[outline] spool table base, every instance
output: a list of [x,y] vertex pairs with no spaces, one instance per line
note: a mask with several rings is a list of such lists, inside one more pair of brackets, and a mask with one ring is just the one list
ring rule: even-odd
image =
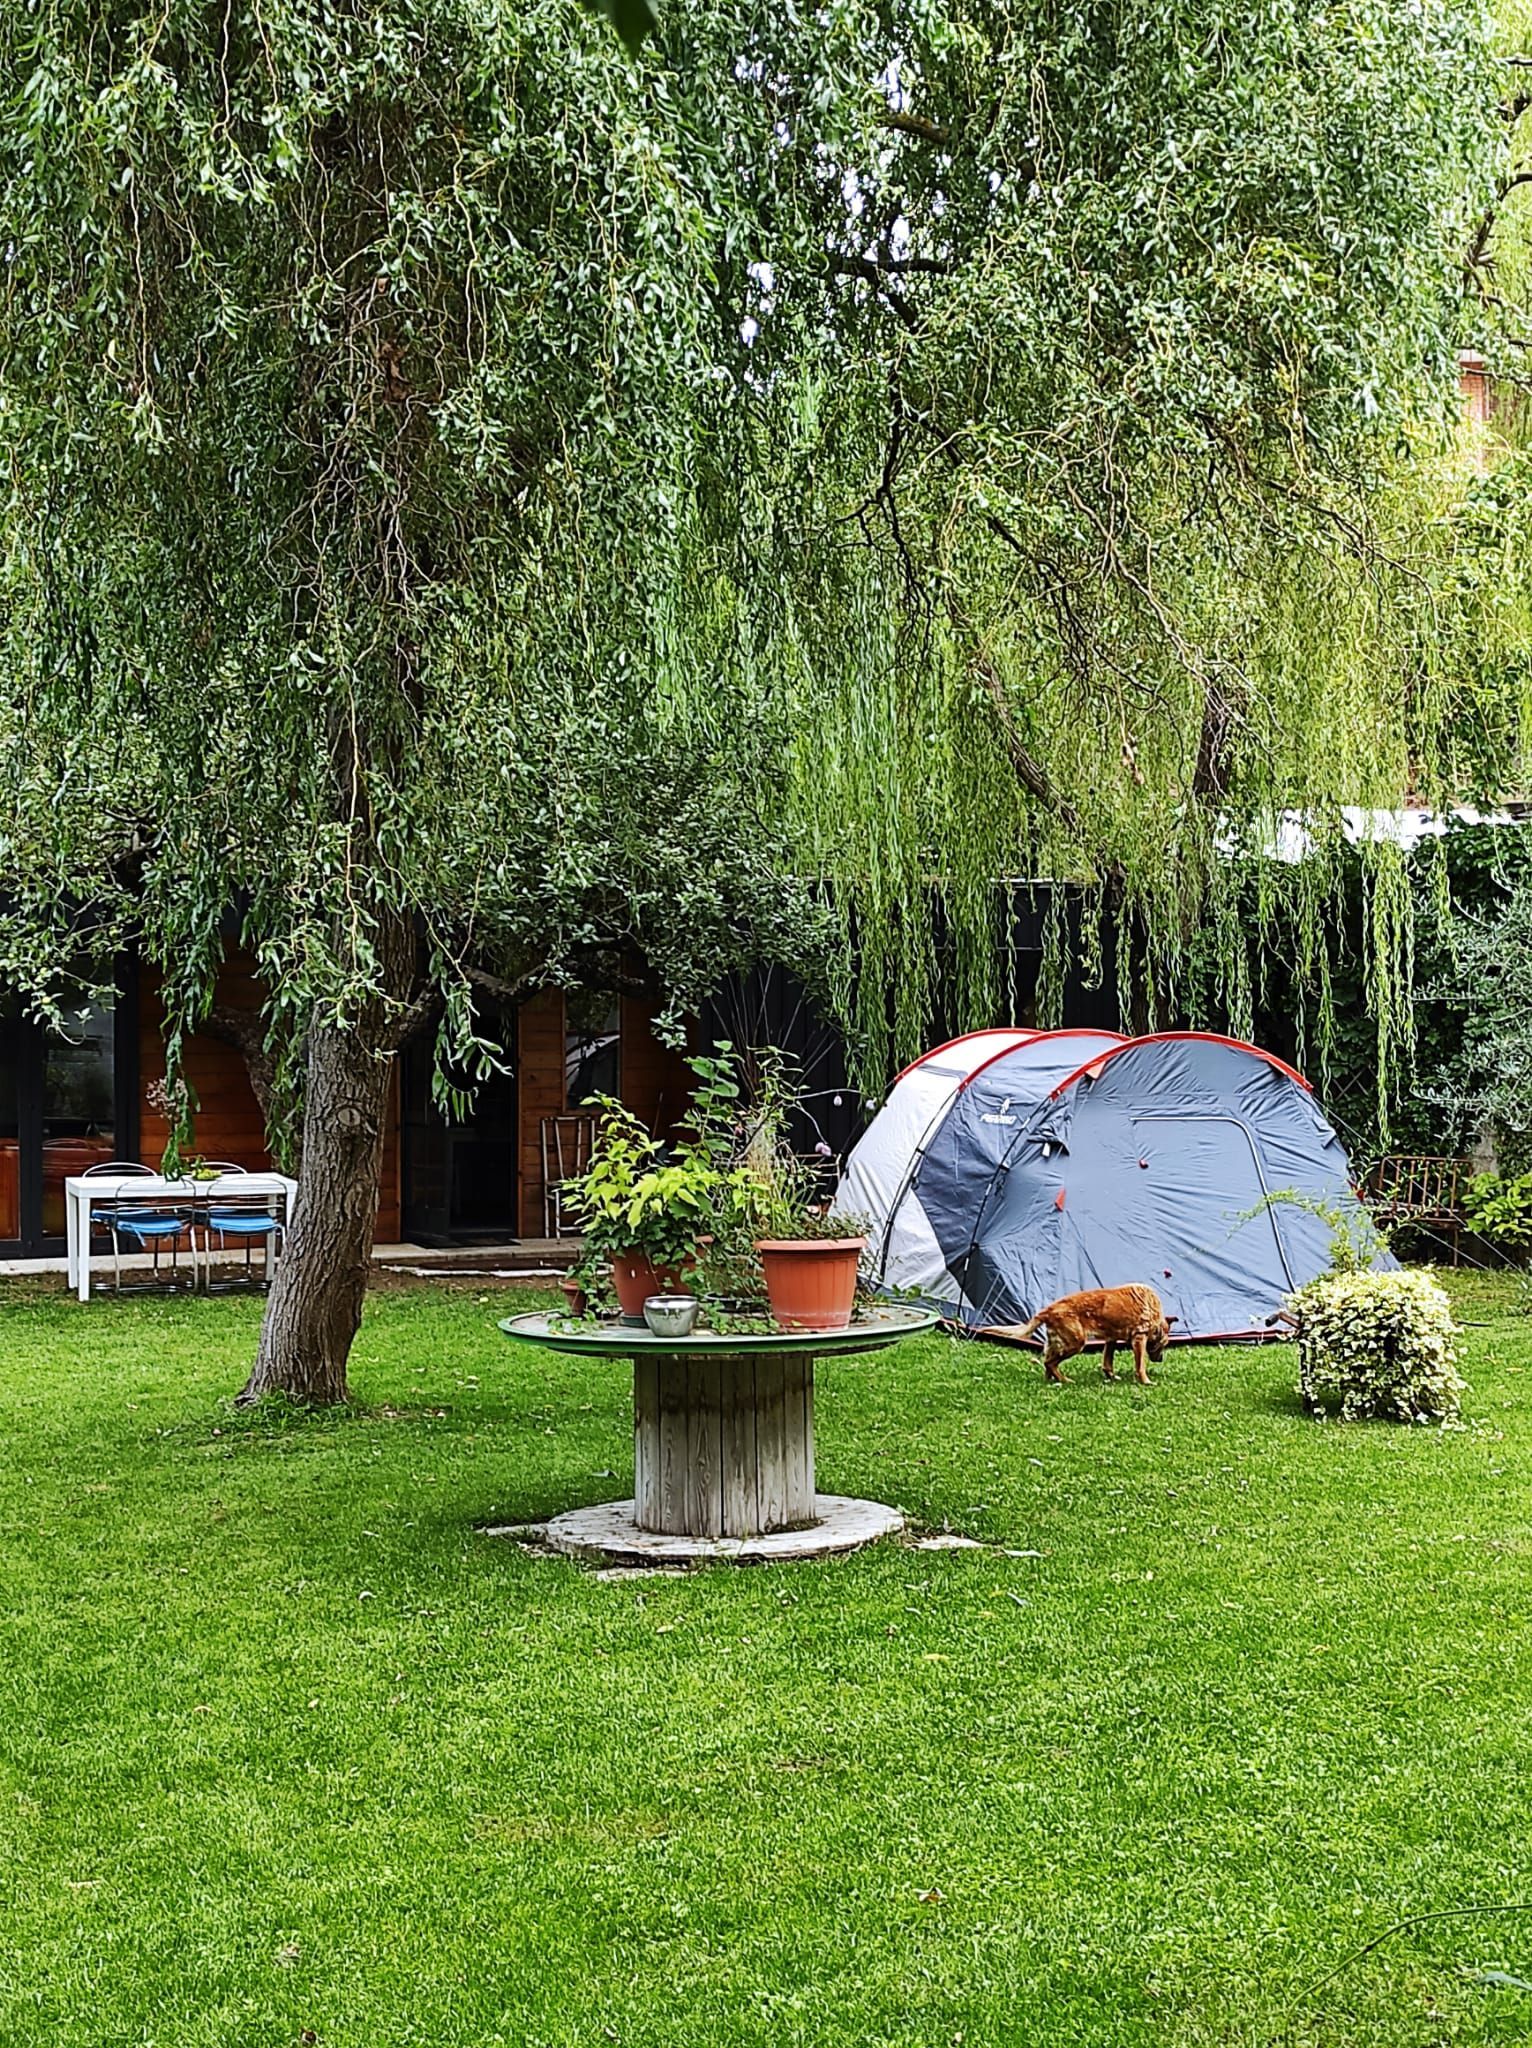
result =
[[657,1533],[704,1538],[756,1538],[809,1525],[818,1519],[815,1479],[813,1356],[803,1352],[784,1356],[733,1354],[635,1357],[634,1366],[635,1519],[640,1528]]
[[569,1556],[611,1564],[688,1565],[709,1562],[758,1563],[801,1560],[847,1552],[902,1530],[905,1518],[897,1509],[875,1502],[830,1495],[816,1495],[813,1520],[805,1526],[746,1537],[700,1536],[651,1530],[639,1526],[632,1499],[564,1512],[548,1522],[542,1538],[548,1547]]

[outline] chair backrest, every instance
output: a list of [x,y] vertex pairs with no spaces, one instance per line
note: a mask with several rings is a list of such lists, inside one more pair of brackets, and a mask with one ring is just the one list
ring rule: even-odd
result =
[[221,1174],[246,1175],[250,1172],[245,1165],[226,1161],[205,1160],[200,1163],[204,1171],[216,1171]]
[[1463,1161],[1450,1157],[1392,1155],[1377,1162],[1367,1177],[1363,1192],[1371,1199],[1407,1213],[1427,1215],[1453,1212],[1458,1208]]
[[153,1168],[141,1162],[111,1161],[101,1161],[93,1164],[85,1169],[80,1178],[105,1177],[125,1178],[130,1177],[155,1177]]
[[539,1121],[544,1185],[550,1187],[583,1174],[589,1166],[596,1123],[595,1116],[582,1112],[545,1116]]

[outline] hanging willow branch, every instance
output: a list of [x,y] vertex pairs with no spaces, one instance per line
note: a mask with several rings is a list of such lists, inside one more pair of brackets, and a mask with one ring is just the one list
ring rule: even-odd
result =
[[[1010,880],[1052,880],[1081,892],[1126,942],[1078,941],[1130,1008],[1165,1011],[1210,932],[1223,1000],[1245,1012],[1259,934],[1292,917],[1325,1015],[1324,860],[1262,883],[1256,933],[1220,914],[1231,847],[1259,853],[1288,807],[1333,838],[1344,804],[1389,804],[1492,774],[1517,745],[1503,697],[1482,717],[1468,626],[1444,655],[1433,606],[1484,621],[1417,544],[1457,515],[1437,468],[1467,240],[1500,175],[1502,72],[1461,10],[1361,0],[1337,16],[1183,0],[1116,27],[1093,5],[1005,9],[968,0],[886,16],[699,0],[667,9],[636,63],[613,62],[606,25],[562,0],[472,11],[403,0],[265,0],[256,26],[177,0],[130,19],[106,0],[44,0],[0,13],[3,473],[0,843],[14,895],[0,913],[0,953],[21,979],[59,962],[68,880],[137,925],[186,1026],[206,1003],[232,911],[268,982],[273,1043],[366,1018],[385,1050],[418,1015],[435,1020],[443,1074],[491,1070],[481,999],[631,949],[678,1004],[754,953],[795,960],[830,987],[870,1074],[921,1044],[938,999],[961,1021],[990,1021],[1011,1000]],[[1372,987],[1394,1033],[1407,995],[1407,933],[1383,883]],[[1044,1001],[1056,1003],[1069,924],[1052,919]],[[1400,449],[1431,459],[1401,484]]]

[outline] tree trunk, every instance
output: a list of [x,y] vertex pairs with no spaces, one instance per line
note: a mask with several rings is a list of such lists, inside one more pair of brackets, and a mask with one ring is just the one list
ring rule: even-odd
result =
[[375,1228],[389,1086],[399,1013],[410,986],[414,947],[402,921],[379,944],[386,995],[364,1006],[363,1014],[344,1029],[318,1024],[310,1031],[299,1195],[275,1276],[251,1376],[238,1401],[246,1406],[275,1391],[302,1402],[331,1403],[348,1400],[347,1361],[362,1315]]

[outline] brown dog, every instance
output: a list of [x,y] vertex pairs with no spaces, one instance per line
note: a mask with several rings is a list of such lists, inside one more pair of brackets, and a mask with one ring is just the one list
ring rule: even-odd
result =
[[1059,1369],[1061,1362],[1080,1353],[1093,1338],[1103,1342],[1102,1371],[1106,1379],[1114,1378],[1113,1362],[1116,1346],[1131,1345],[1137,1381],[1148,1385],[1146,1359],[1161,1362],[1174,1318],[1165,1316],[1158,1293],[1146,1286],[1130,1285],[1078,1293],[1053,1302],[1022,1325],[1005,1327],[995,1333],[1020,1340],[1046,1324],[1045,1372],[1050,1379],[1064,1384],[1066,1377]]

